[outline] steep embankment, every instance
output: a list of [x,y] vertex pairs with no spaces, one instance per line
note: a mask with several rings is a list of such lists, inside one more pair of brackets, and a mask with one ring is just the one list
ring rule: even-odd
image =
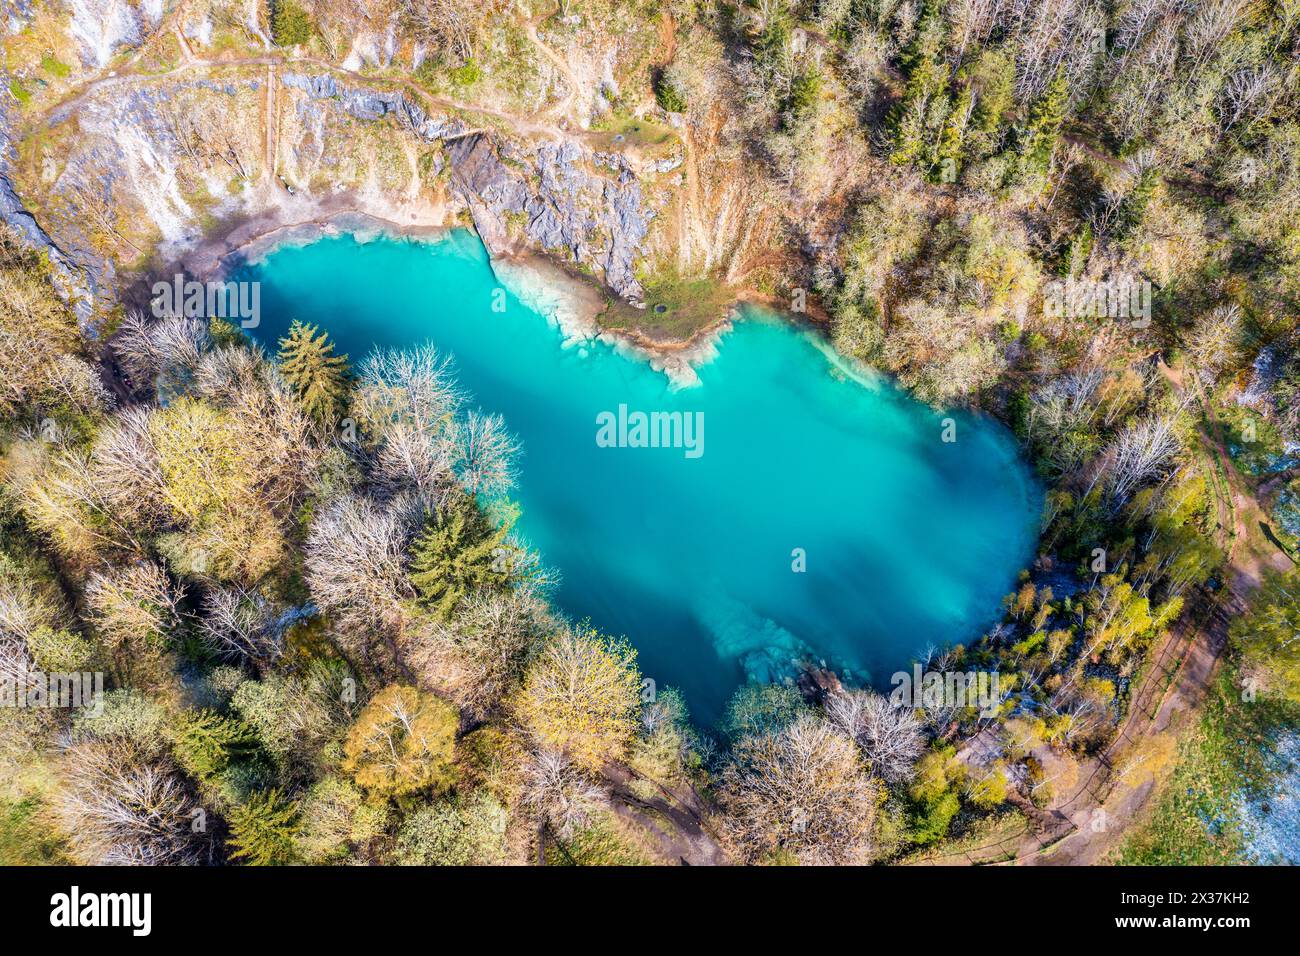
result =
[[[612,116],[605,95],[616,86],[613,52],[586,51],[587,59],[570,64],[569,51],[552,48],[537,29],[546,15],[526,20],[523,29],[540,62],[558,77],[555,101],[532,113],[515,112],[491,101],[436,95],[410,79],[390,24],[387,59],[373,64],[357,53],[376,46],[361,33],[339,47],[340,62],[271,47],[246,21],[242,37],[215,38],[210,14],[196,23],[183,4],[156,17],[130,6],[133,28],[96,34],[83,14],[69,26],[83,62],[69,80],[30,102],[9,110],[0,183],[0,214],[49,249],[86,311],[110,306],[119,271],[131,272],[183,260],[224,234],[310,222],[344,211],[359,211],[412,230],[471,221],[495,256],[536,249],[601,282],[629,304],[644,306],[644,277],[653,276],[671,253],[673,274],[714,272],[725,263],[711,251],[726,210],[711,224],[701,218],[700,176],[689,133],[638,137],[615,122],[591,123],[596,115]],[[679,214],[683,181],[693,197]],[[689,154],[687,175],[677,170]]]

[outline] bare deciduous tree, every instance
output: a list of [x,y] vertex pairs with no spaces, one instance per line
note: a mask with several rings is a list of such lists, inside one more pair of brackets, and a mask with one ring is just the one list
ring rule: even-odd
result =
[[1241,69],[1231,74],[1224,83],[1216,108],[1220,123],[1220,129],[1224,134],[1246,119],[1268,112],[1281,81],[1271,65],[1266,64],[1258,68]]
[[521,801],[538,819],[539,823],[548,828],[562,839],[570,839],[586,822],[605,799],[603,792],[561,753],[544,750],[530,755],[523,768],[524,785]]
[[455,469],[460,484],[471,495],[499,495],[508,490],[515,481],[513,459],[519,449],[519,444],[508,431],[502,416],[470,411],[458,426],[455,437],[456,462]]
[[411,28],[418,38],[437,50],[446,52],[462,62],[473,58],[477,34],[494,3],[481,0],[402,0],[403,11]]
[[1241,345],[1241,309],[1233,302],[1216,307],[1199,318],[1193,326],[1187,344],[1187,356],[1203,381],[1208,384],[1216,381],[1219,376],[1238,356]]
[[850,690],[830,697],[826,704],[826,713],[829,720],[861,748],[873,771],[888,783],[899,783],[911,777],[913,766],[924,750],[925,740],[920,723],[910,708],[897,706],[881,695],[865,690]]
[[1174,416],[1157,414],[1144,417],[1126,426],[1111,443],[1108,450],[1108,464],[1105,468],[1112,507],[1117,507],[1128,499],[1140,485],[1158,476],[1178,452],[1180,445],[1175,429]]
[[880,786],[871,779],[855,744],[828,721],[804,714],[780,731],[745,738],[736,746],[734,762],[723,771],[719,800],[726,813],[721,824],[743,858],[752,862],[788,854],[805,864],[835,865],[869,863],[874,850],[876,816],[881,796]]
[[199,363],[202,353],[209,343],[207,321],[181,316],[166,316],[157,320],[151,320],[135,309],[127,314],[117,335],[113,341],[113,348],[133,385],[140,387],[152,385],[160,374],[195,368]]
[[418,632],[409,635],[404,651],[408,663],[425,684],[452,697],[461,709],[480,717],[486,715],[521,679],[533,649],[547,622],[547,610],[544,602],[532,589],[524,588],[501,593],[472,593],[461,602],[452,621],[428,620]]
[[65,785],[56,796],[56,808],[75,854],[81,862],[96,865],[196,865],[206,861],[209,839],[194,824],[200,808],[187,789],[181,777],[168,767],[141,757],[132,745],[120,740],[75,743],[66,753]]
[[185,588],[172,585],[162,567],[153,561],[141,561],[131,566],[115,568],[92,575],[85,590],[89,618],[107,645],[116,645],[132,637],[163,638],[173,633],[180,625],[179,605]]
[[247,592],[240,587],[215,588],[207,594],[203,602],[204,614],[199,623],[199,632],[205,642],[220,657],[230,660],[248,659],[261,666],[274,662],[283,652],[274,626],[276,622],[270,603],[260,594]]
[[405,574],[405,547],[412,529],[393,509],[386,509],[359,495],[346,495],[325,509],[313,524],[304,547],[307,581],[317,605],[330,614],[342,629],[364,639],[375,632],[386,633],[398,628],[403,619],[402,601],[414,596]]

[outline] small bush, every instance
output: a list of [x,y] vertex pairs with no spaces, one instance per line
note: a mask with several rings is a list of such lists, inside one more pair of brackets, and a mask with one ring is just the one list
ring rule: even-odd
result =
[[449,71],[449,75],[452,85],[459,88],[469,87],[477,83],[483,76],[482,69],[473,59],[469,59],[464,64]]
[[279,0],[272,6],[271,29],[273,42],[278,46],[289,47],[306,43],[314,31],[314,26],[307,12],[292,0]]
[[670,113],[682,113],[686,111],[688,104],[683,94],[669,81],[665,75],[660,74],[655,83],[655,94],[658,104],[666,111]]

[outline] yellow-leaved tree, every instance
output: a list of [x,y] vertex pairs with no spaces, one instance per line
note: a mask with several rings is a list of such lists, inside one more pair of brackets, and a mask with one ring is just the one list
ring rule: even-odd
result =
[[345,740],[343,769],[368,791],[383,796],[400,797],[421,791],[444,792],[454,783],[454,750],[459,717],[455,708],[439,697],[410,686],[393,684],[377,693],[361,712]]
[[635,651],[624,641],[609,638],[589,626],[557,633],[529,668],[515,703],[515,711],[522,726],[542,749],[564,752],[576,765],[593,772],[609,761],[623,757],[635,733],[639,708],[640,676],[635,664]]
[[282,554],[282,538],[278,524],[259,493],[257,483],[265,471],[250,447],[249,437],[232,413],[203,402],[183,397],[155,413],[149,421],[149,434],[157,451],[163,499],[183,531],[160,542],[160,547],[176,571],[253,582],[275,567]]

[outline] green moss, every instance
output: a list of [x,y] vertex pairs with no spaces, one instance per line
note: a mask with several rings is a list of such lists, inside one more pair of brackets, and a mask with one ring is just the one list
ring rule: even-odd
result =
[[71,67],[59,60],[51,54],[47,54],[42,57],[40,64],[42,69],[48,73],[60,79],[68,77],[71,73]]

